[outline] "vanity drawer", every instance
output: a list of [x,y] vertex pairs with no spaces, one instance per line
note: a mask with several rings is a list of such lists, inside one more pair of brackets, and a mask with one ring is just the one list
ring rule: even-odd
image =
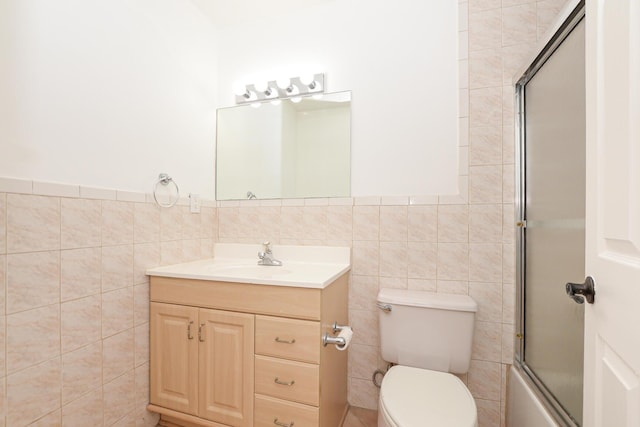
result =
[[156,302],[160,302],[258,314],[314,320],[321,320],[321,299],[322,289],[297,287],[278,286],[202,280],[152,276],[150,280],[150,300]]
[[266,316],[256,316],[255,337],[255,352],[259,354],[319,364],[320,360],[321,331],[319,322],[299,320]]
[[262,394],[311,405],[319,406],[319,365],[312,364],[255,355],[255,392]]
[[319,408],[273,398],[261,395],[255,395],[254,420],[254,427],[274,427],[276,422],[283,426],[308,427],[318,427],[319,423]]

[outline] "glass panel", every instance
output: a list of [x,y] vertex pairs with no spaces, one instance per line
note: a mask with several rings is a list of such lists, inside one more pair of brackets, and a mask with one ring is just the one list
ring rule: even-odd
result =
[[286,99],[276,105],[266,102],[253,105],[246,104],[222,109],[217,111],[216,200],[228,200],[252,198],[265,199],[284,198],[337,197],[350,197],[350,130],[351,120],[350,105],[351,93],[347,91],[302,98],[298,103]]
[[584,308],[565,295],[565,284],[570,281],[580,283],[585,279],[584,253],[585,181],[585,108],[584,21],[582,21],[563,42],[525,87],[525,216],[527,223],[525,234],[525,305],[524,325],[525,331],[524,361],[575,420],[581,423],[582,403]]

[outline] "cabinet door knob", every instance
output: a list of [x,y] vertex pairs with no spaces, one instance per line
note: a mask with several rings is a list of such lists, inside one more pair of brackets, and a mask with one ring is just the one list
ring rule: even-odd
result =
[[189,341],[190,340],[191,340],[195,337],[193,337],[191,328],[194,322],[193,321],[189,321],[187,333]]
[[292,421],[288,424],[280,422],[279,423],[277,416],[274,420],[274,424],[281,427],[293,427],[294,425],[294,421]]
[[275,340],[276,342],[281,343],[290,344],[294,344],[296,342],[295,338],[291,340],[285,340],[281,339],[278,337],[276,337]]
[[275,377],[274,382],[278,384],[287,386],[291,386],[295,384],[295,380],[291,380],[290,382],[280,381],[278,377]]
[[205,323],[201,323],[199,326],[198,333],[199,340],[200,342],[204,342],[205,341],[202,333],[205,325]]

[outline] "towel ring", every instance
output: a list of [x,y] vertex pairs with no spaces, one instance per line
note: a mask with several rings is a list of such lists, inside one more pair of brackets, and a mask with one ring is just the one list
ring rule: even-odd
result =
[[[179,198],[179,190],[178,186],[174,180],[168,174],[164,173],[160,173],[158,177],[159,178],[154,187],[153,192],[154,199],[157,204],[161,207],[168,208],[172,207],[178,202]],[[176,192],[175,200],[171,201],[170,198],[169,203],[165,204],[161,203],[158,199],[157,195],[158,185],[161,184],[164,186],[168,186],[170,182],[175,186]]]

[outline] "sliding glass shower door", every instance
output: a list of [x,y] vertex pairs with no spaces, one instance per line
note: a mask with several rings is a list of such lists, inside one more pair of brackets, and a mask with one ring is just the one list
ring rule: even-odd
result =
[[582,412],[584,308],[566,296],[565,287],[566,282],[584,282],[585,273],[585,110],[584,20],[575,19],[572,29],[565,30],[563,37],[541,62],[533,65],[530,74],[517,89],[521,111],[520,172],[520,197],[519,276],[521,291],[520,335],[523,340],[519,356],[522,367],[559,415],[559,419],[569,424],[581,424]]

